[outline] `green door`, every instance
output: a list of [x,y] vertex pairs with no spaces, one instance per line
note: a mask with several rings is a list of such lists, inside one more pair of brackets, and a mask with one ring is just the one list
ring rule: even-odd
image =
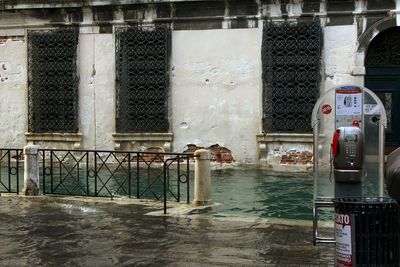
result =
[[378,95],[385,107],[387,115],[386,144],[386,151],[389,152],[400,146],[400,27],[393,27],[382,32],[373,39],[368,48],[365,63],[366,67],[365,86]]

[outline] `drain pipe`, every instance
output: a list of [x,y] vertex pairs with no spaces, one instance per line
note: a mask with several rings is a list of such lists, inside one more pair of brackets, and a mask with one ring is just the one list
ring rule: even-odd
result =
[[210,163],[211,155],[209,150],[203,149],[199,149],[194,152],[195,158],[195,180],[194,197],[193,204],[197,206],[208,205],[212,203],[211,196],[211,176]]
[[28,196],[35,196],[39,194],[39,167],[38,158],[39,146],[35,145],[28,145],[24,147],[24,182],[23,195]]

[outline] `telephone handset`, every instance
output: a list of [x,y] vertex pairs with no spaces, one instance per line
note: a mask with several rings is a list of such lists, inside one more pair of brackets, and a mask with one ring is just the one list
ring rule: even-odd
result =
[[334,134],[333,136],[332,149],[332,156],[335,157],[338,155],[339,147],[339,143],[340,129],[337,129]]
[[355,126],[349,126],[345,127],[339,127],[335,132],[333,136],[332,145],[332,151],[335,182],[348,182],[352,183],[357,182],[361,182],[362,178],[363,169],[364,161],[364,155],[363,151],[364,147],[364,140],[363,136],[362,131],[359,127]]

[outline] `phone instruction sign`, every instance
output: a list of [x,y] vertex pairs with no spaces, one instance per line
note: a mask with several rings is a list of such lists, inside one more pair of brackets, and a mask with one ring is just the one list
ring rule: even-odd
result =
[[340,267],[350,267],[355,266],[355,262],[353,261],[353,257],[352,226],[353,214],[343,213],[335,213],[335,242],[336,240],[335,249],[335,262],[336,262],[335,266]]
[[362,96],[362,92],[361,88],[354,86],[346,86],[336,89],[336,115],[348,115],[353,116],[362,115],[362,109],[363,105]]

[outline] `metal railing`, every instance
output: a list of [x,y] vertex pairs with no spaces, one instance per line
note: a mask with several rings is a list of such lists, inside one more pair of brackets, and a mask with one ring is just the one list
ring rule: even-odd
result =
[[190,176],[189,161],[195,156],[192,154],[145,152],[113,151],[77,150],[45,149],[39,149],[40,176],[42,181],[42,188],[43,194],[75,195],[105,197],[125,197],[141,199],[149,199],[163,200],[165,214],[167,200],[175,200],[179,202],[182,198],[186,197],[186,202],[190,202]]
[[19,193],[20,181],[23,176],[23,149],[0,149],[0,193]]

